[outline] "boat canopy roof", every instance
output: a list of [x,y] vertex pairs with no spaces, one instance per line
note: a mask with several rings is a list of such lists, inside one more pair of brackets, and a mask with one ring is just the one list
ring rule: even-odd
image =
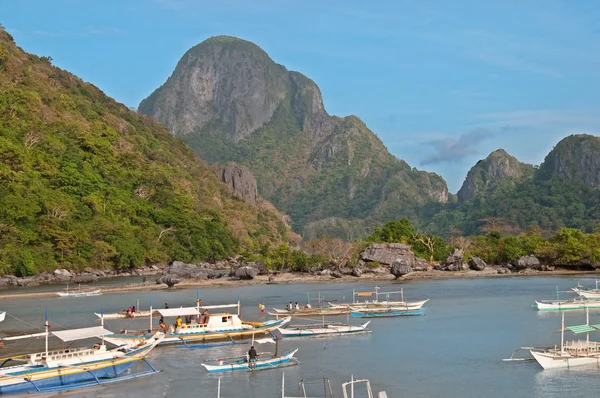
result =
[[100,337],[113,333],[106,329],[101,326],[95,326],[97,327],[92,327],[76,329],[57,331],[52,332],[53,335],[65,342],[78,340],[90,338],[95,337]]
[[199,310],[195,307],[183,307],[179,308],[159,309],[158,310],[159,314],[166,317],[178,316],[199,315]]
[[582,325],[569,326],[565,328],[576,334],[593,332],[594,331],[600,330],[600,324],[593,325],[588,325],[586,324]]

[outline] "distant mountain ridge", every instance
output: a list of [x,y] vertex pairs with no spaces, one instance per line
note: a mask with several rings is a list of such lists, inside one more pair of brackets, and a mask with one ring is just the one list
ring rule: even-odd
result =
[[557,144],[538,168],[518,161],[503,150],[494,151],[487,158],[480,161],[469,171],[461,189],[458,193],[458,203],[427,209],[423,218],[428,230],[448,237],[452,228],[469,235],[481,233],[492,218],[497,228],[500,224],[503,230],[515,232],[524,231],[530,228],[539,228],[546,231],[553,231],[563,227],[571,227],[591,232],[600,227],[600,137],[590,135],[580,134],[566,137]]
[[186,52],[165,84],[140,103],[139,112],[150,115],[167,126],[174,135],[181,137],[204,159],[212,163],[225,163],[233,161],[249,168],[257,178],[260,194],[290,215],[296,231],[318,235],[323,232],[321,226],[335,224],[339,226],[336,233],[346,238],[367,233],[367,228],[387,220],[404,217],[414,220],[427,203],[445,203],[449,197],[445,181],[438,175],[417,170],[390,154],[380,140],[359,118],[352,116],[341,118],[329,115],[324,108],[320,90],[314,82],[300,73],[290,71],[272,61],[264,51],[252,43],[228,36],[221,36],[208,39]]

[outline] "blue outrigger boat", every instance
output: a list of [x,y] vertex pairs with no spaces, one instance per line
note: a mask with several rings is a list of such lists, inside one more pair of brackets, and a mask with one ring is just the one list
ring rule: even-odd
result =
[[202,363],[202,366],[206,368],[209,373],[216,373],[220,372],[244,370],[248,371],[272,369],[297,364],[297,361],[294,355],[298,350],[297,348],[282,355],[272,354],[259,354],[257,361],[250,362],[246,356],[237,357],[217,360],[215,364],[206,363]]
[[365,318],[379,318],[405,316],[416,316],[423,315],[426,307],[416,309],[390,308],[372,308],[355,311],[351,311],[351,315],[354,317]]

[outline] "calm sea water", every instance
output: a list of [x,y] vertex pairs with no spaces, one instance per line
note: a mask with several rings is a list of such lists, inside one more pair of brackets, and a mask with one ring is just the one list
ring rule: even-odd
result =
[[[376,319],[371,322],[372,333],[365,336],[281,341],[280,350],[299,348],[297,356],[303,364],[289,368],[257,372],[238,372],[221,374],[223,397],[280,397],[282,372],[286,374],[287,395],[294,395],[299,379],[327,377],[331,380],[336,396],[341,396],[340,384],[352,375],[357,378],[368,378],[376,391],[384,390],[392,397],[594,397],[600,390],[600,370],[594,367],[557,371],[544,371],[535,363],[506,363],[501,361],[519,346],[555,344],[559,342],[560,315],[556,313],[539,313],[531,308],[534,299],[555,297],[556,286],[566,291],[580,282],[592,286],[593,281],[575,277],[515,277],[491,279],[463,279],[420,281],[400,283],[381,283],[382,290],[397,290],[402,286],[408,299],[431,298],[425,317]],[[154,366],[165,371],[153,376],[90,389],[58,394],[62,396],[93,397],[216,397],[217,376],[207,374],[200,364],[204,359],[242,354],[249,348],[243,345],[196,350],[160,347],[151,352],[150,359]],[[155,307],[168,302],[170,307],[194,305],[197,289],[163,292],[136,292],[70,299],[59,298],[0,300],[1,309],[38,327],[43,324],[45,309],[49,309],[51,326],[57,328],[96,326],[99,322],[92,313],[103,307],[108,313],[134,305],[139,300],[141,308],[147,308],[151,297]],[[239,293],[243,302],[242,315],[249,320],[263,320],[256,304],[263,303],[268,307],[282,307],[290,301],[305,303],[309,297],[314,305],[319,293],[327,300],[351,301],[352,289],[370,290],[374,285],[356,284],[315,284],[269,285],[230,288],[200,289],[200,295],[206,304],[235,302]],[[33,330],[33,328],[9,316],[0,326],[0,331],[7,334]],[[105,326],[112,330],[147,326],[148,319],[107,321]],[[24,350],[43,350],[43,339],[23,347],[14,342],[4,347],[3,356]],[[567,324],[585,323],[584,312],[567,312]],[[591,312],[591,322],[600,323],[600,312]],[[312,396],[322,396],[322,387],[312,391]],[[269,345],[258,350],[272,349]]]

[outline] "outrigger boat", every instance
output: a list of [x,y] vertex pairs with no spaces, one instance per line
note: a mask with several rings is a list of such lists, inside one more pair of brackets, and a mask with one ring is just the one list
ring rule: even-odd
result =
[[[269,334],[289,322],[291,318],[287,318],[262,322],[247,322],[242,320],[239,315],[240,305],[239,300],[237,304],[216,305],[209,308],[237,308],[237,314],[225,313],[210,314],[205,317],[201,315],[201,310],[210,307],[187,307],[155,310],[163,317],[181,317],[190,318],[190,322],[175,328],[170,326],[160,344],[186,344],[190,342],[204,344],[208,346],[213,345],[236,344],[253,335]],[[150,330],[124,330],[119,334],[112,334],[105,336],[105,340],[115,345],[137,343],[146,339],[151,335],[153,329],[152,320],[152,315],[150,315]],[[225,343],[211,344],[219,341],[225,341]],[[151,307],[150,311],[154,312]]]
[[100,295],[102,294],[100,289],[98,289],[90,291],[82,291],[81,289],[81,285],[79,285],[79,289],[75,291],[69,291],[69,288],[67,283],[67,285],[66,292],[57,292],[57,295],[61,297],[80,297],[95,296]]
[[[351,381],[342,384],[342,392],[344,398],[355,398],[355,390],[359,393],[361,397],[364,397],[366,392],[366,398],[387,398],[387,395],[385,391],[380,392],[375,396],[372,390],[369,380],[365,379],[355,380],[351,375]],[[297,396],[287,396],[285,393],[285,374],[282,375],[281,398],[308,398],[306,385],[314,381],[312,380],[308,380],[302,379],[298,384],[298,389]],[[323,398],[333,398],[334,395],[330,380],[324,377],[317,380],[320,384],[322,383]],[[361,384],[365,386],[362,388],[356,386]]]
[[[335,304],[329,303],[330,308],[337,309],[349,308],[354,311],[364,310],[365,309],[386,307],[403,308],[407,310],[416,310],[421,308],[430,300],[427,299],[419,301],[409,302],[405,301],[403,290],[392,292],[379,292],[380,289],[377,285],[372,292],[356,291],[353,290],[353,299],[352,303],[344,304]],[[390,301],[389,299],[392,294],[401,294],[401,301]],[[359,301],[359,297],[376,297],[372,300]],[[379,300],[380,295],[386,297],[386,300]]]
[[391,307],[387,308],[383,307],[384,308],[373,308],[363,309],[356,311],[351,311],[350,315],[354,317],[365,318],[395,317],[404,316],[416,316],[423,315],[426,307],[424,307],[417,309],[408,309]]
[[6,312],[4,311],[0,311],[0,322],[4,321],[6,316]]
[[[46,336],[46,348],[43,352],[5,358],[0,366],[0,394],[28,391],[45,392],[66,390],[114,382],[121,380],[144,376],[158,372],[144,357],[159,343],[163,336],[159,333],[138,345],[132,346],[122,346],[109,351],[104,344],[96,344],[91,348],[69,348],[50,351],[48,347],[48,339],[51,334],[64,342],[69,342],[97,337],[102,337],[111,333],[102,326],[50,332],[48,321],[46,321],[45,332],[21,336],[5,337],[0,340],[6,341]],[[121,375],[139,361],[143,361],[149,366],[150,370],[122,376]],[[23,361],[27,363],[13,366],[5,366],[14,361]]]
[[588,300],[600,300],[600,295],[599,282],[600,281],[596,280],[596,285],[595,289],[583,289],[578,283],[578,286],[571,289],[575,292],[581,297],[582,297]]
[[370,322],[370,321],[358,326],[339,323],[316,323],[305,325],[289,325],[278,329],[277,331],[283,338],[308,337],[324,337],[341,336],[361,334],[365,334],[371,332],[367,328]]
[[543,300],[535,301],[534,308],[540,311],[564,311],[569,310],[596,309],[600,309],[600,301],[580,299],[575,298],[570,300]]
[[[210,373],[245,370],[250,371],[272,369],[296,365],[300,363],[294,356],[298,349],[289,351],[282,355],[278,355],[278,339],[275,340],[268,338],[260,340],[256,340],[257,343],[276,343],[275,353],[258,353],[256,360],[250,361],[247,355],[210,361],[200,364]],[[253,339],[253,343],[256,341]]]
[[[546,347],[523,347],[515,351],[515,353],[522,350],[527,351],[531,354],[532,358],[538,362],[543,369],[549,369],[568,368],[587,365],[595,365],[600,367],[600,342],[590,341],[588,333],[600,330],[600,325],[589,325],[589,309],[586,314],[586,324],[565,327],[564,312],[562,313],[561,340],[560,346]],[[570,331],[576,334],[586,333],[586,340],[579,340],[565,341],[564,335],[565,331]],[[512,357],[504,361],[513,361],[517,360],[524,361],[530,358],[514,358],[514,352]]]

